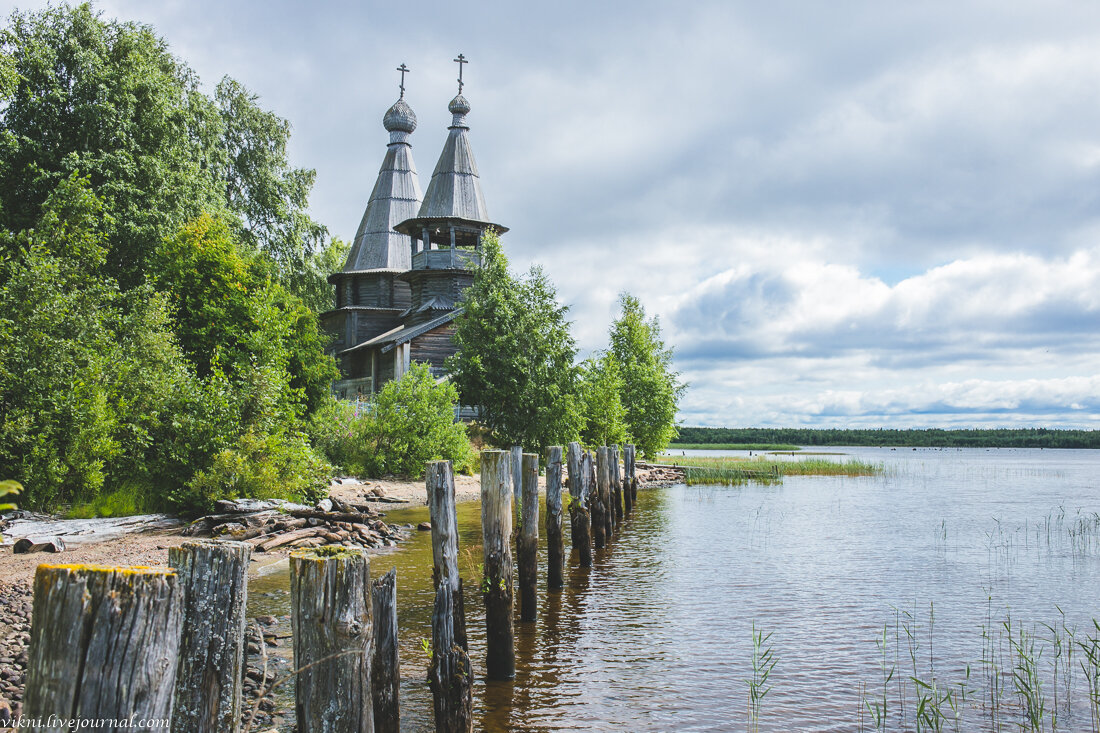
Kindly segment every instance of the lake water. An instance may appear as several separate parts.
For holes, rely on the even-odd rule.
[[[1022,631],[1037,673],[1047,729],[1054,710],[1060,730],[1091,730],[1092,722],[1079,642],[1100,635],[1092,624],[1100,609],[1100,451],[827,448],[884,466],[882,474],[870,477],[787,477],[778,486],[678,487],[640,491],[638,506],[589,572],[568,564],[564,591],[540,593],[539,619],[527,624],[517,622],[517,677],[512,683],[484,682],[484,612],[479,599],[467,592],[470,652],[478,679],[474,689],[477,730],[535,730],[721,731],[750,729],[748,680],[753,676],[753,629],[767,635],[776,662],[757,710],[759,731],[850,731],[877,727],[871,708],[886,702],[885,730],[914,730],[919,695],[930,695],[910,677],[937,688],[945,730],[984,730],[1015,730],[1027,703],[1013,688],[1013,670],[1028,671],[1011,643]],[[374,575],[397,566],[404,731],[432,730],[431,701],[420,639],[430,637],[431,554],[429,533],[417,533],[399,551],[371,560]],[[467,588],[477,588],[481,555],[479,506],[459,504],[460,564]],[[285,571],[252,582],[252,612],[286,612]],[[389,521],[423,521],[427,509],[390,512]]]

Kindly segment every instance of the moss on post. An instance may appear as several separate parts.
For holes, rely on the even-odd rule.
[[[82,565],[40,565],[36,570],[24,715],[46,720],[51,716],[80,720],[125,719],[170,720],[184,602],[177,576],[171,569],[136,567],[125,568]]]

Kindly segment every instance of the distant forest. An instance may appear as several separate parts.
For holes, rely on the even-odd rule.
[[[888,446],[921,447],[1016,447],[1039,448],[1100,448],[1100,431],[1044,429],[966,429],[960,430],[926,429],[911,430],[881,429],[724,428],[679,427],[679,435],[674,444],[782,443],[804,446]]]

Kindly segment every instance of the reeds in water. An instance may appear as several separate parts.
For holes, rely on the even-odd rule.
[[[819,458],[809,458],[801,460],[773,460],[765,458],[751,459],[741,457],[661,456],[659,462],[683,467],[685,474],[685,483],[689,485],[736,485],[751,481],[769,484],[779,483],[784,476],[807,475],[852,476],[867,476],[882,473],[884,466],[856,460],[836,461]]]

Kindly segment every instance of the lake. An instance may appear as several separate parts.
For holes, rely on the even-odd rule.
[[[517,622],[517,677],[512,683],[484,682],[484,608],[467,590],[470,653],[478,679],[473,691],[478,730],[570,730],[695,731],[749,730],[755,630],[763,640],[756,653],[771,649],[775,664],[758,700],[756,724],[761,731],[915,730],[918,709],[951,731],[1015,729],[1024,715],[1041,713],[1047,730],[1054,711],[1060,729],[1093,729],[1081,643],[1100,634],[1092,624],[1100,609],[1100,451],[824,448],[884,466],[881,475],[869,477],[786,477],[780,485],[683,486],[639,491],[638,506],[589,572],[568,564],[564,591],[540,593],[539,619],[527,624]],[[397,566],[404,731],[432,730],[431,703],[421,639],[429,638],[432,601],[430,534],[417,532],[399,551],[372,559],[372,575]],[[460,566],[468,590],[480,583],[480,516],[477,504],[459,504]],[[286,612],[286,570],[252,581],[250,613]],[[427,509],[390,512],[389,522],[423,522]],[[1014,671],[1025,681],[1021,695],[1014,684]]]

